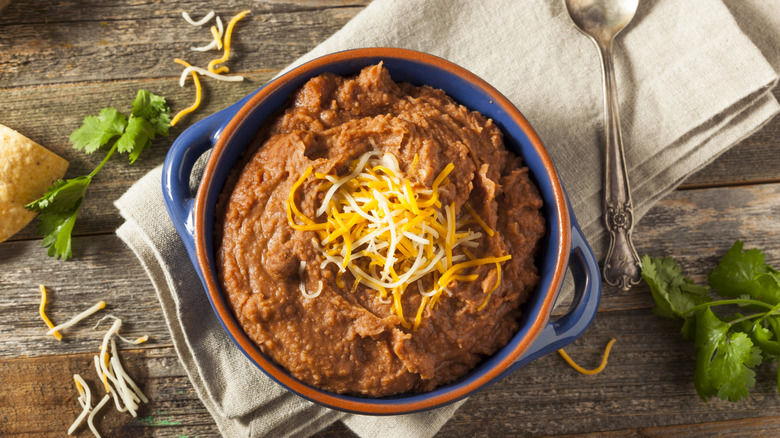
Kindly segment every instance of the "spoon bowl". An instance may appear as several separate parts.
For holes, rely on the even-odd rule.
[[[600,44],[609,44],[614,37],[632,21],[638,7],[638,0],[566,0],[567,10],[572,20],[581,31],[595,40]]]
[[[593,40],[599,50],[602,65],[605,113],[605,162],[604,203],[604,222],[610,237],[610,243],[603,267],[603,279],[608,285],[617,286],[626,291],[639,282],[641,274],[641,263],[631,240],[633,225],[633,208],[625,159],[619,115],[619,105],[614,67],[612,60],[612,43],[616,35],[622,31],[632,20],[638,7],[638,0],[565,0],[566,7],[573,22],[582,32]]]

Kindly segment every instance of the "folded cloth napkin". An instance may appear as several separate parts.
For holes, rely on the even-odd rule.
[[[626,153],[637,219],[685,178],[767,122],[780,108],[770,92],[778,76],[763,54],[778,63],[776,47],[780,46],[780,4],[775,0],[729,0],[728,7],[720,0],[660,1],[642,2],[636,18],[616,43],[615,53]],[[375,0],[345,27],[294,64],[331,52],[355,47],[396,46],[427,52],[446,58],[478,74],[506,95],[528,118],[552,156],[584,232],[598,254],[604,252],[604,235],[600,222],[603,149],[603,115],[600,65],[595,46],[572,26],[561,1],[539,0]],[[154,284],[179,357],[197,392],[225,436],[308,436],[339,419],[361,437],[428,437],[434,435],[456,410],[460,403],[429,412],[393,417],[347,415],[312,404],[282,389],[253,366],[233,345],[213,314],[202,287],[163,206],[159,167],[140,180],[116,203],[126,222],[116,232],[140,258]],[[752,31],[753,42],[740,28]]]

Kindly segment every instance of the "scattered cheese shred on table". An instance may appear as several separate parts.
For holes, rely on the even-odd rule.
[[[202,95],[202,91],[200,81],[196,72],[192,71],[192,75],[196,88],[196,98],[194,103],[189,107],[182,110],[174,116],[171,122],[171,126],[173,126],[179,121],[181,117],[197,109],[201,102]],[[192,67],[189,63],[180,59],[175,59],[174,61],[186,67]]]
[[[218,15],[216,18],[216,25],[217,33],[218,34],[214,35],[212,30],[212,36],[214,37],[211,42],[206,45],[197,47],[191,47],[190,50],[195,51],[199,51],[203,52],[215,49],[222,50],[222,38],[224,34],[223,24],[221,19]],[[212,29],[215,27],[212,25]]]
[[[120,360],[115,338],[127,343],[135,345],[148,341],[149,336],[145,335],[132,340],[118,334],[123,320],[109,314],[98,321],[96,326],[109,317],[115,321],[104,335],[98,355],[94,356],[95,369],[98,378],[103,384],[107,394],[103,398],[96,406],[92,409],[92,395],[88,385],[78,373],[73,375],[74,380],[79,396],[77,400],[82,407],[82,411],[69,428],[67,434],[71,435],[87,417],[88,426],[95,436],[99,438],[99,434],[93,423],[94,416],[107,402],[113,395],[117,410],[121,412],[130,412],[135,418],[140,403],[148,403],[148,399],[135,382],[124,369]],[[46,334],[52,334],[61,339],[60,330],[68,328],[98,311],[106,307],[105,301],[101,301],[62,324],[55,327],[46,316],[44,311],[47,295],[45,285],[39,285],[42,296],[39,312],[50,329]]]
[[[237,82],[245,80],[242,76],[236,75],[228,75],[216,74],[209,71],[203,68],[194,66],[189,66],[184,69],[180,77],[180,86],[183,87],[187,77],[191,72],[195,72],[212,78],[216,80],[228,82]]]
[[[218,30],[216,26],[212,25],[210,29],[213,37],[217,44],[217,48],[221,50],[223,48],[222,37],[221,33]]]
[[[195,21],[191,18],[189,14],[185,11],[182,12],[182,17],[190,24],[194,26],[201,26],[205,24],[213,18],[215,14],[213,10],[206,14],[201,20]]]
[[[233,29],[236,23],[251,11],[245,10],[233,17],[228,24],[225,31],[221,18],[216,15],[216,26],[211,26],[212,41],[206,45],[198,47],[190,47],[194,51],[207,51],[216,48],[220,50],[224,48],[224,53],[222,57],[212,60],[208,65],[206,69],[194,66],[180,59],[173,60],[186,67],[180,77],[180,86],[184,87],[187,76],[192,74],[196,89],[196,99],[193,105],[177,113],[172,120],[171,126],[175,125],[183,116],[196,110],[200,105],[202,98],[202,88],[197,73],[218,80],[232,82],[245,80],[242,76],[237,75],[227,76],[222,74],[230,71],[226,65],[215,69],[216,64],[226,62],[230,54],[230,44]],[[186,12],[181,13],[187,22],[193,25],[200,26],[206,23],[215,15],[212,10],[208,15],[201,20],[196,22],[192,20]]]
[[[39,287],[41,294],[41,301],[39,309],[40,316],[50,329],[56,328],[51,321],[45,313],[45,307],[47,300],[47,291],[44,285],[40,284]],[[52,333],[57,340],[62,340],[62,336],[57,330]]]
[[[87,422],[88,422],[88,426],[93,433],[97,438],[101,437],[94,425],[93,421],[94,417],[99,410],[106,404],[110,397],[106,394],[101,400],[89,414]]]
[[[245,10],[240,12],[229,21],[225,32],[223,45],[224,47],[224,52],[222,57],[213,60],[208,63],[208,70],[217,74],[230,71],[226,66],[215,69],[214,67],[218,64],[225,62],[229,59],[231,38],[233,29],[236,23],[252,11],[249,10]]]
[[[609,355],[612,347],[616,341],[613,337],[608,343],[605,349],[602,360],[601,364],[597,368],[591,369],[585,369],[579,365],[562,349],[558,350],[558,352],[567,363],[573,368],[577,371],[583,374],[588,375],[594,375],[600,373],[606,367]]]
[[[104,309],[106,304],[105,301],[100,301],[88,309],[75,316],[66,322],[51,328],[46,334],[48,335],[52,335],[55,333],[71,327],[89,316],[102,309]]]
[[[82,412],[71,425],[67,432],[68,435],[71,435],[89,413],[92,409],[91,396],[91,392],[87,384],[79,374],[74,374],[73,376],[76,387],[79,393],[78,401],[82,407]]]
[[[315,216],[326,215],[325,221],[319,223],[303,214],[296,205],[295,194],[314,170],[310,165],[292,185],[286,204],[288,223],[295,230],[316,232],[319,238],[314,241],[323,257],[320,268],[334,263],[338,268],[337,283],[344,272],[349,271],[355,279],[354,288],[360,284],[377,291],[379,301],[391,304],[391,311],[396,314],[404,327],[417,330],[427,310],[432,312],[443,294],[451,295],[450,286],[454,281],[467,282],[477,281],[479,274],[463,275],[464,270],[487,264],[496,264],[496,279],[478,310],[484,309],[491,294],[499,286],[501,275],[500,263],[510,259],[512,255],[475,257],[466,248],[477,248],[484,233],[471,228],[493,231],[469,205],[464,216],[456,219],[455,204],[441,206],[440,194],[454,165],[450,162],[434,180],[431,189],[413,187],[393,155],[374,150],[364,154],[350,164],[349,174],[342,176],[314,173],[315,179],[322,181],[319,189],[326,192],[321,205],[315,212]],[[402,305],[402,298],[408,286],[416,281],[421,300],[412,322],[407,321]],[[308,292],[302,275],[306,263],[302,261],[300,266],[301,282],[299,289],[306,298],[313,298],[321,293],[321,284],[316,292]],[[461,250],[462,254],[454,253],[455,249]]]
[[[120,361],[114,337],[119,337],[118,333],[122,323],[121,319],[115,318],[114,322],[104,336],[99,354],[93,357],[97,374],[99,378],[103,383],[107,393],[106,397],[112,394],[117,410],[121,412],[129,412],[133,417],[137,417],[137,412],[141,402],[148,403],[148,399],[129,375],[124,370]],[[137,343],[143,342],[147,337],[138,338]],[[109,354],[109,343],[111,348]]]

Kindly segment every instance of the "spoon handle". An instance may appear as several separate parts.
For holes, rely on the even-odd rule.
[[[604,198],[604,217],[606,228],[610,236],[610,243],[603,267],[603,276],[606,283],[612,286],[618,286],[624,291],[629,290],[631,286],[638,283],[641,275],[641,263],[631,239],[633,227],[633,207],[625,161],[618,107],[617,89],[614,68],[612,61],[612,43],[598,44],[602,65],[605,111],[606,151]]]

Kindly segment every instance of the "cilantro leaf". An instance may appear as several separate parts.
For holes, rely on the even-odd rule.
[[[761,363],[761,357],[759,348],[755,347],[746,334],[736,331],[726,338],[718,345],[716,353],[708,367],[708,377],[717,390],[717,395],[724,400],[737,401],[743,398],[747,398],[749,394],[749,389],[755,385],[755,379],[756,373],[749,367],[754,367]]]
[[[736,401],[748,397],[750,388],[754,387],[756,373],[752,368],[757,366],[764,360],[780,360],[780,272],[766,263],[766,256],[758,249],[743,251],[743,242],[737,241],[708,275],[709,286],[699,286],[683,276],[676,262],[671,258],[657,258],[643,257],[642,275],[649,286],[657,307],[653,310],[657,315],[674,318],[681,316],[684,320],[682,332],[685,337],[694,339],[696,348],[696,365],[693,378],[695,388],[703,401],[716,395],[725,400]],[[712,310],[713,306],[734,306],[750,310],[746,316],[736,312],[722,321]],[[710,295],[715,290],[727,299],[713,300]],[[780,393],[780,369],[778,375],[778,390]],[[695,310],[695,315],[689,315]]]
[[[757,249],[751,249],[743,252],[743,242],[737,240],[729,251],[724,255],[717,266],[709,273],[708,278],[710,285],[717,290],[720,295],[727,297],[739,297],[746,294],[754,298],[774,305],[780,303],[780,282],[777,278],[777,271],[766,264],[763,252]]]
[[[706,401],[710,397],[717,393],[717,389],[713,384],[709,377],[708,369],[711,361],[716,351],[723,341],[729,328],[729,325],[720,320],[709,308],[705,308],[696,312],[696,328],[695,333],[696,355],[696,366],[693,379],[695,388],[702,399]]]
[[[755,345],[760,348],[763,355],[768,358],[771,357],[780,357],[780,338],[777,337],[776,324],[774,324],[774,328],[768,320],[772,320],[776,321],[778,317],[767,318],[767,324],[774,329],[771,330],[760,323],[745,321],[745,325],[741,327],[745,333],[749,336]]]
[[[125,131],[117,142],[117,148],[120,153],[130,153],[130,164],[135,161],[143,150],[151,146],[151,141],[154,139],[155,131],[149,121],[142,117],[131,116]]]
[[[761,363],[760,349],[754,346],[751,340],[744,332],[733,332],[729,334],[730,325],[720,320],[708,307],[697,312],[696,317],[696,369],[694,375],[694,384],[700,396],[705,400],[712,396],[716,395],[725,400],[736,401],[748,397],[749,391],[755,384],[755,373],[751,368]]]
[[[42,197],[26,205],[27,209],[39,211],[37,233],[43,236],[42,246],[48,248],[48,255],[66,260],[72,256],[71,236],[78,213],[92,179],[116,151],[129,154],[131,164],[136,161],[142,151],[149,147],[156,135],[167,135],[171,120],[165,99],[145,90],[139,90],[132,104],[132,111],[129,119],[112,107],[102,109],[98,116],[88,116],[84,118],[82,126],[72,132],[70,138],[74,148],[89,153],[93,153],[116,137],[119,137],[100,163],[90,174],[67,180],[59,180],[49,187]]]
[[[48,188],[42,197],[26,205],[26,208],[40,212],[46,211],[53,212],[59,212],[72,210],[81,200],[84,196],[92,178],[88,175],[66,180],[60,179]]]
[[[682,276],[681,270],[676,261],[672,257],[656,258],[651,258],[645,255],[642,260],[642,276],[649,286],[657,307],[653,309],[657,315],[669,318],[685,318],[690,310],[697,305],[711,301],[708,295],[709,287],[693,284],[692,280]]]
[[[165,98],[154,94],[146,90],[140,89],[132,103],[132,116],[145,118],[153,128],[155,133],[159,135],[167,136],[171,121],[168,107]]]
[[[26,208],[42,212],[38,217],[37,232],[43,236],[41,246],[48,248],[47,255],[65,260],[72,257],[71,234],[84,197],[92,179],[92,175],[87,175],[65,181],[60,179],[53,185],[47,189],[46,193],[40,198],[26,205]]]
[[[75,223],[76,218],[82,202],[80,200],[71,210],[45,212],[40,214],[37,229],[38,233],[43,235],[41,247],[48,247],[47,255],[66,260],[72,256],[71,234]]]
[[[113,107],[101,109],[99,116],[88,116],[84,118],[82,126],[71,133],[70,140],[76,149],[81,150],[87,153],[93,153],[108,142],[113,138],[122,134],[127,124],[127,118]]]

